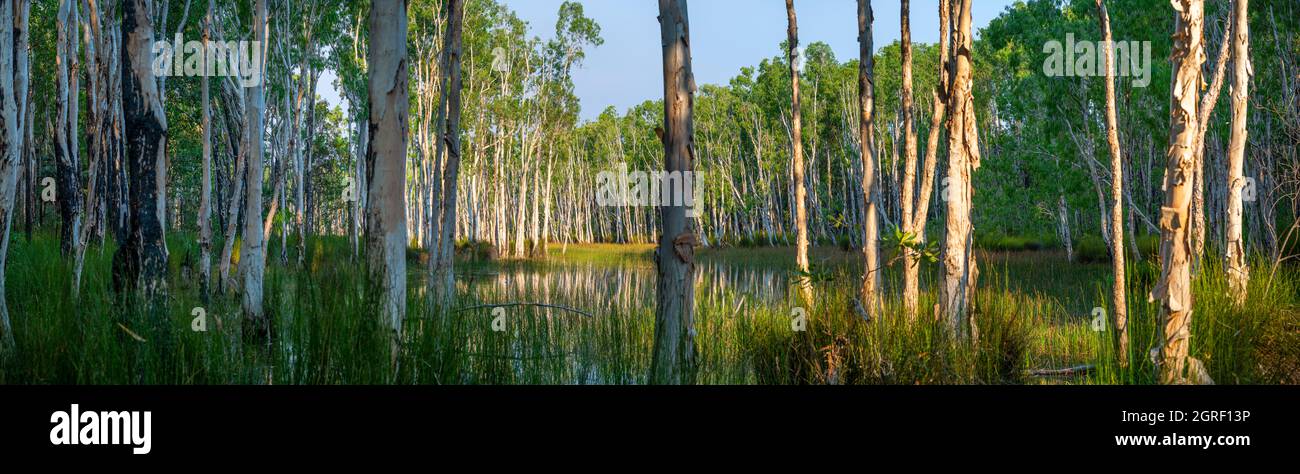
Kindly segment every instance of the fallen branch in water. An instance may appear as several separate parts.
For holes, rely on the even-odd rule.
[[[581,310],[575,308],[552,304],[538,303],[512,302],[513,303],[491,304],[474,306],[456,309],[452,313],[458,313],[471,311],[480,309],[528,306],[563,310],[589,317],[595,318],[594,314]]]
[[[1081,365],[1062,369],[1044,369],[1030,370],[1028,375],[1036,377],[1069,377],[1087,375],[1097,368],[1095,365]]]

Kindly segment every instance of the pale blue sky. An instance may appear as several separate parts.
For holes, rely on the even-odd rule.
[[[593,119],[611,104],[621,113],[633,105],[662,96],[661,49],[657,19],[658,2],[654,0],[582,0],[586,14],[601,25],[605,45],[589,51],[583,68],[574,73],[576,91],[581,101],[583,119]],[[692,31],[694,70],[699,84],[724,84],[737,74],[742,67],[756,65],[763,59],[783,54],[779,47],[786,36],[786,14],[783,0],[691,0],[688,5]],[[820,41],[829,44],[840,61],[857,57],[856,0],[796,0],[802,44]],[[530,35],[547,39],[553,35],[556,13],[563,0],[501,0],[530,24]],[[915,0],[911,7],[913,42],[938,42],[937,0]],[[875,21],[874,42],[878,48],[898,40],[900,34],[899,5],[897,1],[874,2]],[[981,28],[1012,4],[1014,0],[975,0],[971,17],[976,29]]]

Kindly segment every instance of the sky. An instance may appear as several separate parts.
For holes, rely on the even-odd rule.
[[[651,0],[582,0],[586,15],[601,25],[604,45],[588,51],[583,68],[574,72],[575,87],[582,106],[581,119],[594,120],[607,106],[613,106],[621,113],[639,103],[662,96],[662,78],[658,2]],[[693,66],[698,84],[726,84],[746,66],[756,66],[762,59],[783,55],[779,45],[786,39],[787,22],[784,2],[780,0],[693,0],[688,4],[691,26]],[[796,0],[795,5],[798,16],[800,41],[804,45],[818,41],[828,43],[841,62],[858,56],[856,0]],[[564,0],[501,0],[530,25],[530,35],[548,39],[553,36],[557,10]],[[913,42],[934,43],[938,41],[938,0],[918,0],[910,5]],[[874,2],[875,24],[873,40],[877,49],[899,40],[900,16],[898,1]],[[1014,0],[976,0],[972,8],[972,20],[975,30],[984,27]]]

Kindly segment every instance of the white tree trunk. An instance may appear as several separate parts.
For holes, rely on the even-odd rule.
[[[0,276],[0,357],[10,354],[16,346],[6,301],[5,288],[5,267],[11,226],[15,209],[17,183],[24,136],[18,108],[19,101],[26,96],[26,91],[17,88],[27,83],[26,78],[16,78],[27,73],[15,68],[15,63],[26,64],[26,48],[15,48],[15,28],[21,28],[20,37],[25,34],[30,1],[0,0],[0,228]]]
[[[407,19],[404,0],[374,0],[370,11],[369,90],[371,111],[369,122],[371,140],[367,158],[369,184],[367,214],[367,255],[373,282],[381,286],[382,315],[392,334],[394,345],[400,344],[402,325],[406,310],[406,264],[407,232],[405,202],[406,161],[408,124]]]
[[[449,33],[447,44],[448,85],[446,89],[448,112],[445,132],[438,140],[446,142],[447,158],[441,188],[444,196],[441,200],[441,227],[438,239],[439,245],[435,278],[441,281],[444,300],[454,299],[454,251],[456,227],[458,180],[462,146],[460,137],[462,74],[462,52],[464,9],[464,0],[450,0]]]
[[[212,134],[210,90],[210,79],[205,73],[202,79],[202,163],[200,205],[198,213],[199,229],[199,243],[201,251],[199,266],[201,299],[206,303],[210,295],[212,235],[211,220],[211,202]],[[203,35],[204,51],[206,51],[211,38],[211,25],[214,20],[214,0],[209,0],[204,25]]]
[[[243,277],[242,310],[244,318],[244,330],[259,338],[269,336],[271,328],[263,308],[263,296],[266,253],[262,221],[262,197],[264,162],[264,150],[265,80],[251,88],[247,96],[245,132],[248,138],[245,144],[247,151],[245,170],[244,225],[239,267]],[[254,37],[261,41],[261,48],[266,48],[268,36],[266,0],[256,0],[254,14]],[[265,60],[252,66],[261,69],[260,77],[265,78]]]
[[[1246,263],[1244,243],[1242,236],[1242,225],[1243,189],[1246,184],[1244,174],[1244,163],[1248,134],[1247,130],[1249,107],[1248,107],[1250,80],[1252,66],[1250,57],[1249,42],[1248,0],[1236,0],[1234,4],[1233,52],[1234,76],[1231,92],[1232,102],[1232,131],[1229,145],[1228,162],[1228,199],[1226,205],[1226,236],[1225,263],[1231,295],[1237,304],[1245,303],[1249,273]]]

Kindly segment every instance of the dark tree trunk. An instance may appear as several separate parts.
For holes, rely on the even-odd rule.
[[[166,173],[165,157],[167,125],[156,81],[152,71],[152,48],[154,33],[147,0],[128,0],[123,3],[122,46],[123,111],[125,120],[127,170],[130,186],[129,201],[130,233],[120,251],[128,265],[126,279],[151,299],[164,296],[166,291],[167,252],[163,232],[164,220],[162,200]]]

